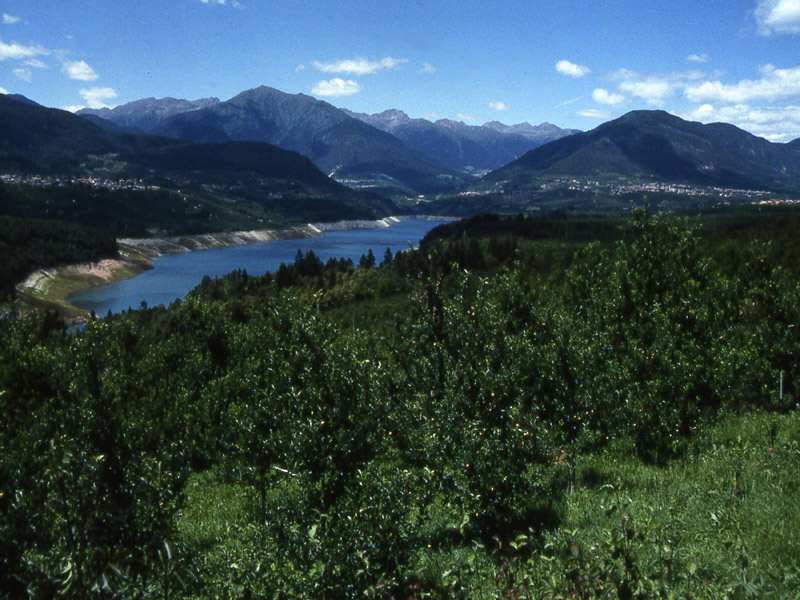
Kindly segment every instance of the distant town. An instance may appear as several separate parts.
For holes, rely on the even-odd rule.
[[[769,191],[714,187],[702,187],[685,184],[656,182],[615,185],[595,180],[583,180],[575,178],[557,178],[541,184],[538,189],[526,190],[497,190],[493,192],[474,190],[458,192],[457,197],[476,197],[500,193],[506,201],[518,201],[529,200],[538,192],[561,190],[580,192],[604,192],[610,196],[640,195],[662,193],[675,194],[690,197],[703,197],[752,199],[751,203],[761,205],[800,205],[800,198],[786,198]],[[73,186],[83,186],[93,189],[109,191],[158,191],[164,188],[139,178],[107,179],[94,176],[57,176],[0,174],[0,183],[10,185],[21,185],[44,188],[63,188]],[[223,185],[202,183],[203,189],[210,191],[229,191],[251,187],[246,185]],[[375,187],[364,180],[347,180],[341,182],[356,189]],[[270,181],[259,179],[254,183],[264,188],[270,187]],[[281,199],[285,194],[278,192],[269,192],[269,199]],[[189,180],[169,180],[178,185],[191,185]],[[431,200],[421,195],[414,199],[419,203]]]
[[[95,176],[46,176],[34,175],[0,174],[0,183],[10,185],[22,185],[43,188],[65,188],[73,186],[80,186],[98,190],[109,191],[161,191],[164,187],[150,183],[138,178],[118,179],[106,179]],[[252,188],[254,185],[226,185],[202,183],[203,190],[221,192],[227,192]],[[185,179],[169,179],[168,182],[177,186],[190,186],[196,183]],[[265,179],[256,179],[253,184],[258,187],[264,189],[271,187],[271,182]],[[282,199],[285,195],[280,192],[268,192],[267,199]],[[294,194],[298,196],[308,195],[301,191]],[[182,190],[177,190],[179,194]]]
[[[160,186],[144,183],[142,179],[120,179],[116,180],[104,179],[92,176],[77,177],[73,176],[50,176],[30,175],[0,174],[0,183],[11,185],[24,185],[45,188],[77,186],[76,185],[112,191],[130,190],[143,191],[160,191]]]
[[[498,188],[494,190],[468,190],[458,193],[457,197],[478,197],[499,194],[507,201],[529,201],[535,197],[537,193],[559,191],[604,194],[614,197],[654,194],[671,194],[689,197],[709,197],[723,200],[734,199],[760,205],[800,205],[800,198],[789,198],[771,191],[749,189],[718,187],[706,187],[688,184],[657,182],[626,183],[604,182],[599,180],[561,177],[542,182],[537,188],[519,190]]]
[[[614,196],[619,195],[623,195],[649,193],[669,193],[690,196],[710,196],[727,198],[734,197],[748,197],[759,198],[773,195],[771,192],[760,190],[750,190],[730,188],[711,187],[709,188],[692,186],[685,184],[680,184],[660,183],[654,182],[652,183],[638,184],[615,187],[610,190],[610,195]]]
[[[605,188],[610,196],[619,196],[635,194],[669,193],[695,197],[709,196],[726,198],[737,197],[743,197],[760,198],[772,196],[772,192],[761,190],[755,190],[714,187],[704,187],[687,184],[681,184],[661,182],[632,183],[623,185],[605,184],[598,180],[583,180],[575,178],[558,178],[542,184],[539,189],[543,191],[562,189],[573,191],[596,191]]]

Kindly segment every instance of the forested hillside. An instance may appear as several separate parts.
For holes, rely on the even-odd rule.
[[[52,220],[16,218],[0,215],[0,254],[3,258],[0,262],[0,302],[13,294],[14,285],[35,269],[52,267],[63,264],[71,264],[94,261],[115,256],[117,252],[116,238],[110,233],[83,226]]]
[[[485,177],[483,182],[507,188],[535,188],[542,184],[541,175],[597,178],[620,177],[642,178],[646,181],[689,183],[697,185],[793,192],[800,188],[800,181],[797,177],[800,156],[789,144],[772,143],[727,123],[703,124],[685,120],[661,110],[637,110],[602,124],[590,131],[562,138],[539,147]]]
[[[0,249],[14,245],[0,255],[0,301],[4,301],[15,286],[36,269],[106,258],[115,254],[114,237],[139,237],[259,229],[276,229],[309,222],[380,218],[396,212],[395,204],[372,193],[360,193],[330,180],[305,157],[264,143],[246,142],[199,144],[153,136],[108,132],[69,112],[42,107],[23,98],[0,95],[0,216],[14,218],[14,228],[0,223]]]
[[[538,240],[470,237],[381,258],[365,256],[360,267],[303,254],[271,276],[251,277],[241,271],[204,283],[182,303],[110,316],[71,334],[48,314],[0,323],[0,596],[64,598],[793,598],[800,587],[799,387],[800,323],[797,217],[726,224],[704,235],[694,221],[637,209],[617,234],[593,243],[554,236]]]
[[[132,232],[151,230],[186,232],[226,230],[232,227],[248,228],[302,221],[386,216],[395,210],[395,204],[372,193],[359,193],[328,178],[305,157],[269,144],[249,141],[202,144],[154,136],[108,132],[82,118],[63,111],[25,104],[0,95],[0,129],[5,133],[0,143],[0,170],[4,181],[0,188],[0,211],[6,214],[32,213],[38,217],[77,221],[110,230]]]

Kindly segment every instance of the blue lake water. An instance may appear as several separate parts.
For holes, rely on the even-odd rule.
[[[104,316],[109,310],[113,313],[139,307],[143,301],[149,306],[168,305],[196,287],[205,275],[220,276],[240,268],[246,270],[249,275],[259,275],[277,270],[281,263],[293,262],[299,248],[306,254],[310,249],[324,262],[331,258],[351,258],[356,265],[360,257],[372,249],[377,261],[381,261],[387,247],[394,253],[408,248],[410,244],[415,246],[428,231],[440,223],[436,221],[410,220],[400,222],[389,227],[324,232],[319,238],[280,240],[215,249],[163,255],[153,262],[153,269],[145,272],[132,279],[107,284],[69,296],[68,301],[80,308]]]

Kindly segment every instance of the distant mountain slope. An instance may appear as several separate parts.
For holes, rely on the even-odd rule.
[[[162,174],[170,172],[196,175],[200,181],[210,172],[249,173],[260,176],[281,178],[336,191],[347,190],[319,171],[306,157],[271,145],[250,143],[201,144],[150,135],[118,134],[103,130],[85,119],[64,111],[25,104],[0,96],[0,168],[35,174],[84,174],[89,163],[104,155],[114,155],[117,162],[124,163],[123,172],[128,175],[144,172]]]
[[[80,163],[89,152],[104,153],[112,151],[115,147],[110,134],[85,120],[67,112],[18,101],[8,96],[0,96],[0,167],[5,172],[17,172],[35,174],[60,172],[66,174],[76,173],[80,168]]]
[[[119,125],[111,121],[93,114],[80,114],[81,118],[85,119],[106,131],[118,133],[137,133],[141,134],[145,132],[140,129]]]
[[[32,100],[22,95],[18,94],[7,94],[5,97],[31,106],[40,106],[39,104]]]
[[[547,123],[536,127],[527,123],[511,126],[504,125],[498,122],[491,122],[481,126],[470,126],[461,122],[443,119],[433,122],[423,119],[412,119],[400,110],[392,109],[373,115],[344,111],[350,115],[397,137],[418,153],[449,168],[467,173],[480,173],[499,168],[530,150],[548,142],[577,132],[577,130],[564,130]]]
[[[170,228],[183,229],[180,219],[184,207],[180,202],[198,202],[214,214],[191,210],[186,216],[197,221],[197,214],[208,214],[205,227],[200,221],[193,224],[193,229],[213,227],[215,223],[236,223],[240,226],[254,227],[265,220],[276,222],[295,222],[301,219],[329,220],[383,217],[395,210],[393,203],[376,195],[353,190],[327,177],[307,158],[298,153],[260,142],[227,142],[216,144],[203,144],[152,135],[115,133],[104,130],[85,119],[64,111],[29,105],[0,96],[0,173],[23,175],[71,176],[82,177],[89,175],[114,181],[127,178],[158,179],[157,183],[168,197],[167,189],[176,191],[166,201],[180,204],[170,208]],[[138,202],[134,194],[121,193],[108,201]],[[148,223],[158,224],[158,205],[148,207]],[[109,225],[104,221],[95,220],[90,223],[101,228]],[[109,190],[100,190],[94,195],[111,194]]]
[[[109,108],[93,109],[89,108],[80,110],[76,114],[83,116],[91,115],[105,119],[123,128],[132,129],[138,129],[145,132],[150,132],[164,119],[174,115],[213,106],[221,101],[217,98],[207,98],[191,101],[167,97],[162,99],[148,98],[139,100],[110,109]]]
[[[686,121],[662,111],[633,111],[615,120],[604,124],[591,131],[570,136],[547,144],[529,152],[519,159],[485,177],[484,182],[513,187],[528,187],[537,176],[544,174],[592,177],[615,174],[658,181],[681,182],[715,186],[792,191],[800,189],[800,155],[787,144],[776,144],[750,134],[732,125],[719,123],[707,125]]]
[[[203,109],[175,115],[162,121],[154,132],[193,141],[216,142],[231,140],[265,142],[298,152],[310,158],[315,164],[338,180],[361,179],[372,185],[384,186],[409,193],[431,193],[451,191],[471,181],[465,175],[439,167],[411,150],[397,138],[349,116],[332,105],[302,94],[290,95],[268,87],[260,87],[240,94],[230,100]]]
[[[541,145],[562,137],[582,132],[580,130],[572,129],[562,129],[550,123],[545,122],[537,126],[532,125],[527,122],[511,125],[506,125],[497,121],[490,121],[482,126],[502,133],[520,135],[538,143]]]

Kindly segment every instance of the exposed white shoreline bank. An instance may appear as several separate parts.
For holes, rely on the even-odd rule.
[[[318,237],[323,233],[329,231],[357,229],[384,228],[408,220],[453,221],[458,218],[439,216],[389,216],[378,220],[345,220],[334,222],[310,223],[306,225],[282,230],[255,230],[201,234],[190,236],[178,236],[166,238],[124,238],[117,240],[122,254],[126,255],[139,253],[150,259],[165,254],[217,248],[276,240]]]
[[[119,258],[107,259],[94,263],[84,263],[34,271],[16,287],[21,296],[29,296],[53,302],[67,309],[72,314],[83,312],[66,302],[66,295],[107,283],[131,278],[151,268],[154,259],[164,254],[186,252],[286,239],[299,239],[317,237],[328,231],[356,229],[383,228],[408,220],[455,221],[456,217],[403,215],[386,217],[378,220],[345,220],[334,222],[316,223],[280,230],[256,230],[213,233],[163,238],[118,238]]]

